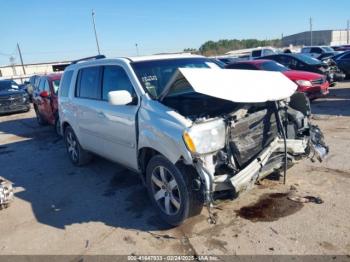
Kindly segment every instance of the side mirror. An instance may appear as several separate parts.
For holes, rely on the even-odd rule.
[[[113,105],[126,105],[132,102],[133,100],[133,99],[131,95],[128,91],[124,90],[121,90],[117,91],[112,91],[108,93],[108,102]]]
[[[43,91],[39,94],[40,96],[40,97],[44,98],[48,98],[49,96],[48,92],[47,91]]]

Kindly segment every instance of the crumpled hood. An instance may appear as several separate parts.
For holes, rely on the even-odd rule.
[[[268,71],[223,69],[191,68],[179,68],[169,81],[163,92],[160,96],[160,100],[167,96],[176,86],[176,82],[185,78],[192,87],[195,92],[218,98],[240,103],[256,103],[270,101],[278,101],[290,97],[297,89],[297,85],[281,73]]]

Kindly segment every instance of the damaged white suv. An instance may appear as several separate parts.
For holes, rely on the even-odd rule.
[[[205,204],[210,209],[212,205],[214,192],[221,191],[230,191],[236,194],[251,187],[258,180],[273,172],[282,172],[302,158],[311,155],[321,159],[329,152],[323,141],[323,135],[317,127],[310,124],[310,107],[307,99],[302,93],[295,93],[297,86],[279,72],[271,72],[222,69],[211,60],[200,56],[184,55],[160,56],[108,59],[96,57],[90,61],[78,61],[66,68],[61,83],[59,97],[59,112],[62,130],[70,159],[76,165],[86,164],[91,157],[91,153],[105,157],[139,173],[149,192],[151,200],[163,219],[169,224],[178,225],[191,216],[198,214]]]

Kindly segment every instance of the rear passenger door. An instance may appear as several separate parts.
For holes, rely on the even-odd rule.
[[[138,108],[138,100],[133,86],[126,72],[122,66],[114,65],[104,66],[102,74],[102,99],[101,110],[99,113],[100,120],[103,126],[102,134],[104,141],[105,157],[134,169],[137,170],[136,132],[136,116]],[[111,91],[119,91],[121,90],[125,90],[129,92],[135,100],[131,104],[118,106],[109,104],[108,99],[108,93]]]
[[[76,115],[78,130],[78,138],[80,143],[83,148],[98,154],[103,155],[104,149],[103,142],[103,138],[101,134],[103,128],[100,115],[101,109],[100,110],[101,102],[101,80],[102,66],[94,66],[80,69],[78,72],[75,94]]]

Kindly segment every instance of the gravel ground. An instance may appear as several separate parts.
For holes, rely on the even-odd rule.
[[[345,82],[332,89],[329,97],[315,101],[312,105],[314,122],[321,127],[325,134],[330,150],[328,158],[321,164],[305,160],[289,170],[286,186],[279,181],[266,179],[250,191],[242,195],[234,201],[228,200],[218,202],[215,210],[218,220],[216,225],[208,224],[206,210],[177,228],[169,228],[159,220],[155,211],[150,205],[146,192],[137,176],[117,165],[97,157],[91,164],[82,168],[73,167],[68,160],[62,140],[55,135],[51,126],[42,127],[37,125],[33,109],[30,113],[0,116],[0,175],[15,183],[15,200],[8,209],[0,211],[0,254],[70,254],[74,255],[95,254],[141,254],[146,255],[165,254],[201,255],[246,254],[297,254],[333,255],[350,254],[350,156],[350,83]],[[299,203],[289,200],[291,196],[312,196],[321,198],[323,203]]]

